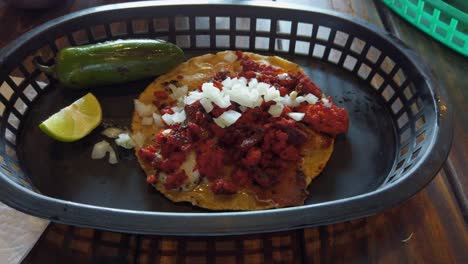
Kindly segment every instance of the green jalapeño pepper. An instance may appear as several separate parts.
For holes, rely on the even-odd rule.
[[[64,86],[72,88],[83,88],[120,83],[151,77],[162,74],[168,71],[185,60],[184,52],[175,45],[161,40],[143,39],[130,39],[126,40],[119,40],[81,46],[65,48],[59,51],[55,59],[55,65],[51,66],[37,65],[40,70],[52,75],[60,81]]]

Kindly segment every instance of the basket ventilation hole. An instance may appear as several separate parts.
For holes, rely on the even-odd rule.
[[[68,47],[72,46],[71,45],[68,39],[64,36],[60,37],[55,40],[55,45],[56,45],[58,49],[62,49]],[[98,38],[96,37],[95,37],[96,39]]]
[[[229,40],[230,40],[229,36],[217,35],[216,38],[216,47],[221,48],[228,48],[229,46]]]
[[[414,102],[413,104],[411,104],[410,108],[413,115],[413,116],[417,114],[418,112],[419,114],[420,109],[421,109],[418,103],[418,101]],[[419,101],[419,98],[418,99]]]
[[[396,170],[400,169],[403,165],[405,161],[403,160],[401,160],[397,165],[395,169]]]
[[[382,95],[385,100],[386,101],[388,102],[392,97],[395,93],[394,89],[389,85],[387,85],[384,90],[383,89]]]
[[[153,21],[154,28],[155,32],[168,32],[169,30],[169,23],[168,18],[155,18]]]
[[[6,144],[5,145],[5,151],[7,155],[14,159],[16,159],[16,151],[11,147]]]
[[[96,41],[97,40],[104,40],[108,38],[109,37],[106,32],[104,25],[96,25],[91,28],[91,30],[92,34]]]
[[[289,47],[290,41],[289,39],[281,39],[279,37],[275,43],[275,51],[282,52],[287,52],[289,51]]]
[[[5,82],[4,81],[0,87],[0,94],[8,101],[11,97],[14,92],[14,90]]]
[[[358,71],[358,76],[362,78],[363,79],[367,79],[367,78],[369,75],[372,69],[367,64],[363,63],[362,63]]]
[[[425,133],[423,130],[423,132],[419,134],[416,138],[416,144],[420,144],[423,140],[424,142],[425,137]]]
[[[308,54],[308,52],[310,48],[310,44],[309,42],[301,41],[296,41],[295,52],[296,54],[300,54],[304,55]]]
[[[416,19],[417,12],[412,8],[408,8],[406,13],[409,17],[414,19],[415,17]]]
[[[118,37],[127,35],[127,24],[124,22],[115,22],[110,25],[111,29],[111,33],[113,37]]]
[[[205,30],[209,29],[209,17],[196,17],[195,20],[195,26],[196,30]],[[188,27],[188,18],[187,20],[187,29]]]
[[[0,167],[2,168],[3,172],[7,174],[8,176],[12,176],[12,172],[11,172],[10,168],[3,164],[1,164]]]
[[[393,113],[395,114],[397,113],[402,109],[403,105],[400,99],[401,98],[397,98],[393,104],[391,106]]]
[[[5,139],[14,145],[16,145],[16,135],[7,128],[5,130]]]
[[[380,67],[385,73],[389,74],[391,72],[395,65],[395,62],[391,59],[389,57],[385,57]]]
[[[324,41],[328,41],[330,35],[331,29],[327,27],[321,26],[318,27],[317,35],[317,39],[324,40]]]
[[[348,70],[351,71],[353,71],[357,63],[357,59],[354,57],[350,55],[347,55],[343,64],[343,67]]]
[[[404,168],[403,173],[406,173],[412,166],[412,164],[408,165],[408,166]]]
[[[414,160],[419,154],[421,150],[421,148],[419,148],[413,152],[411,158],[411,160]]]
[[[409,119],[408,120],[408,116],[406,112],[404,112],[403,115],[400,116],[400,118],[398,118],[397,123],[398,123],[398,127],[401,128],[408,123]]]
[[[8,123],[16,129],[18,129],[20,122],[20,121],[17,116],[13,113],[11,112],[9,115],[8,119]]]
[[[358,38],[354,38],[352,43],[350,49],[358,54],[361,54],[362,51],[366,43],[367,42],[365,42]]]
[[[46,62],[50,61],[50,60],[54,59],[55,55],[55,54],[52,49],[49,45],[45,45],[38,50],[37,55],[38,56],[41,58],[41,61]],[[85,29],[81,31],[85,34],[85,41],[88,42],[88,41]]]
[[[373,76],[373,77],[371,81],[371,85],[377,90],[381,87],[384,81],[383,77],[377,73]]]
[[[46,74],[42,73],[38,75],[35,79],[36,84],[42,89],[46,87],[49,82],[49,80]]]
[[[261,50],[267,50],[269,47],[269,43],[270,39],[266,37],[255,37],[255,48]]]
[[[24,114],[24,113],[28,108],[28,107],[23,101],[21,98],[18,98],[15,103],[14,106],[14,107],[19,113]]]
[[[76,45],[81,45],[90,43],[89,42],[89,40],[87,34],[85,30],[79,30],[72,33],[73,40],[75,41]]]
[[[324,45],[316,44],[314,46],[313,54],[312,54],[314,57],[321,58],[323,57],[325,49],[325,46]]]
[[[445,38],[446,37],[448,32],[443,28],[439,26],[436,26],[435,31],[435,33],[443,38]]]
[[[197,35],[196,38],[196,45],[197,47],[201,47],[206,48],[210,46],[210,39],[209,35]]]
[[[409,100],[413,97],[414,93],[414,89],[413,85],[408,85],[404,90],[404,92],[403,93],[406,99]]]
[[[190,46],[190,37],[187,35],[180,35],[176,36],[176,45],[182,48],[189,48]]]
[[[189,18],[184,16],[176,16],[174,19],[175,30],[178,31],[185,31],[190,29],[189,22]],[[206,18],[206,21],[208,18],[206,17],[197,17],[195,19],[195,25],[196,29],[207,29],[208,27],[208,23],[204,21],[205,19]]]
[[[401,149],[400,152],[399,156],[401,157],[405,155],[407,152],[408,154],[409,149],[409,145],[407,145]]]
[[[249,31],[250,27],[250,18],[244,17],[239,17],[237,18],[236,19],[236,31]],[[257,19],[257,30],[259,30],[258,27],[259,23]]]
[[[403,5],[401,1],[402,0],[395,0],[394,3],[395,7],[399,9],[402,9]]]
[[[399,69],[393,78],[393,81],[399,86],[401,86],[406,79],[406,77],[402,70],[403,69]]]
[[[271,27],[271,20],[269,19],[262,19],[258,18],[257,20],[256,18],[256,31],[261,32],[269,32]],[[246,17],[245,22],[242,23],[247,26],[244,27],[245,30],[249,30],[249,27],[250,19]],[[241,28],[236,28],[239,29]],[[242,31],[242,28],[241,29]]]
[[[338,50],[332,48],[330,51],[328,58],[328,62],[329,61],[335,64],[339,64],[338,63],[342,55],[342,52]]]
[[[419,24],[427,28],[428,30],[431,26],[431,22],[432,23],[430,19],[423,15],[420,17]]]
[[[349,35],[348,34],[341,31],[337,31],[335,35],[334,43],[340,46],[345,46],[346,43],[349,37]]]
[[[142,19],[137,19],[139,20],[134,20],[132,21],[133,31],[136,34],[143,34],[148,33],[148,25],[147,21]]]
[[[465,43],[465,41],[457,36],[453,36],[452,41],[452,43],[460,47],[464,47]]]
[[[369,49],[369,50],[366,55],[366,58],[372,62],[372,63],[376,63],[379,58],[382,52],[373,46],[372,45]]]
[[[249,37],[247,36],[236,36],[236,48],[245,49],[247,49],[249,46]]]
[[[424,116],[421,116],[420,119],[419,117],[415,123],[415,130],[418,131],[423,127],[426,122]]]
[[[216,29],[227,30],[229,29],[230,24],[230,18],[228,17],[216,17],[215,24]]]
[[[393,176],[389,177],[386,183],[390,183],[394,181],[395,180],[396,180],[395,176],[397,175],[391,175]]]
[[[312,36],[312,32],[313,26],[312,24],[304,23],[299,22],[297,26],[297,35],[300,36],[310,37]]]
[[[4,117],[3,116],[3,114],[5,109],[5,105],[1,102],[0,103],[0,116]]]
[[[404,130],[400,135],[400,144],[402,144],[402,145],[406,144],[409,139],[411,135],[410,129],[408,128]]]
[[[291,32],[292,21],[291,23],[291,21],[278,20],[277,23],[277,33],[288,34],[292,33]]]
[[[17,67],[9,74],[11,78],[12,81],[18,86],[20,86],[23,81],[24,81],[25,75],[22,70],[21,71],[19,67]],[[27,72],[26,74],[28,74]]]

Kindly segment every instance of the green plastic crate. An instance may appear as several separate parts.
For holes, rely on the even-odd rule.
[[[468,16],[466,12],[468,11],[468,0],[381,0],[390,8],[409,22],[442,43],[468,57]]]

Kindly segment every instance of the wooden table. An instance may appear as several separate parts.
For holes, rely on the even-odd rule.
[[[224,262],[229,263],[268,263],[272,262],[291,263],[328,263],[332,262],[347,263],[468,263],[467,199],[468,189],[468,118],[466,114],[468,98],[467,82],[468,60],[425,35],[392,13],[378,1],[366,0],[302,0],[297,2],[332,9],[359,17],[386,29],[397,36],[420,53],[423,60],[431,66],[436,76],[449,93],[455,115],[455,139],[449,158],[441,171],[427,187],[412,198],[398,206],[374,216],[338,224],[287,232],[253,235],[208,238],[198,237],[193,238],[179,237],[130,235],[56,224],[51,224],[23,263],[184,263]],[[32,28],[48,20],[67,13],[89,7],[125,1],[103,0],[67,0],[53,8],[42,11],[27,11],[13,9],[0,0],[0,47]]]

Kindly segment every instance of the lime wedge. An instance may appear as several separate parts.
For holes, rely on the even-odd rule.
[[[39,127],[45,134],[56,140],[64,142],[71,142],[79,140],[87,135],[102,122],[102,113],[100,103],[93,94],[89,93],[84,96],[73,103],[69,106],[62,109],[40,124]]]

